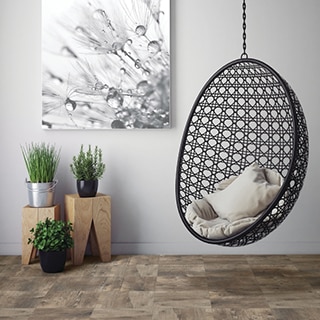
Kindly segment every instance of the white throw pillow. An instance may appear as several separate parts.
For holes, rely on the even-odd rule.
[[[231,222],[233,222],[246,217],[254,217],[266,208],[273,200],[280,189],[283,180],[281,175],[269,169],[259,168],[257,164],[253,164],[248,167],[228,186],[224,190],[213,193],[206,196],[207,201],[209,202],[218,216]],[[266,180],[272,177],[271,181]]]

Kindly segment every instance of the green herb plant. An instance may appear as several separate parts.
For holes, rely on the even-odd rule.
[[[23,156],[27,171],[29,175],[29,181],[33,183],[45,182],[50,182],[54,181],[54,179],[60,159],[60,148],[58,151],[55,146],[48,143],[49,144],[43,143],[36,143],[26,144],[25,147],[21,146]]]
[[[59,220],[55,220],[48,218],[44,221],[39,221],[36,225],[36,227],[31,229],[30,232],[34,236],[28,239],[28,244],[32,243],[35,248],[42,251],[62,251],[69,248],[72,248],[74,243],[71,234],[73,227],[70,221],[66,222]]]
[[[87,181],[92,180],[96,180],[101,179],[105,170],[105,165],[102,160],[102,150],[96,146],[92,151],[91,145],[89,145],[88,150],[85,152],[82,144],[78,156],[73,156],[73,161],[70,165],[70,168],[74,176],[77,180],[83,180]]]

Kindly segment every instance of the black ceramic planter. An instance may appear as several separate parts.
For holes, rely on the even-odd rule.
[[[40,263],[41,267],[44,272],[49,273],[55,273],[62,272],[64,269],[65,264],[66,260],[66,255],[67,251],[66,250],[60,251],[51,251],[47,252],[39,250]]]
[[[98,186],[98,180],[87,180],[89,181],[83,180],[77,180],[77,190],[80,197],[95,197],[97,192]]]

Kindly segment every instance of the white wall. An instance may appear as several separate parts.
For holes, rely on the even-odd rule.
[[[272,66],[291,84],[304,108],[310,135],[310,156],[309,169],[304,188],[294,209],[282,225],[266,238],[255,244],[241,248],[226,248],[206,244],[192,237],[182,224],[176,208],[174,187],[176,159],[184,124],[197,94],[210,75],[226,63],[239,57],[242,52],[242,23],[241,0],[171,0],[171,27],[172,105],[173,127],[167,130],[107,131],[42,131],[41,125],[41,0],[0,0],[0,102],[1,110],[0,143],[1,147],[0,166],[1,185],[0,200],[0,254],[21,254],[21,210],[28,200],[24,181],[26,174],[19,145],[32,141],[42,141],[53,142],[62,147],[62,158],[58,173],[57,201],[63,204],[63,194],[76,192],[74,180],[69,170],[69,164],[73,155],[77,153],[81,144],[97,144],[103,149],[107,170],[98,191],[112,195],[112,233],[113,253],[176,254],[191,254],[320,253],[320,216],[318,207],[319,173],[318,165],[320,156],[318,132],[320,91],[320,36],[320,0],[247,0],[248,50],[249,56],[263,60]]]

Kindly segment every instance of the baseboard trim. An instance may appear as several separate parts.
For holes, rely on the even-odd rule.
[[[197,241],[195,242],[183,242],[147,243],[112,243],[112,255],[118,255],[122,254],[125,255],[129,254],[138,255],[194,255],[198,254],[237,255],[241,254],[251,255],[258,255],[301,254],[320,254],[320,242],[287,242],[265,243],[261,241],[257,243],[242,247],[233,248],[225,247],[203,243]],[[17,243],[2,243],[0,246],[0,255],[21,255],[21,244]]]
[[[195,254],[216,254],[231,255],[248,254],[257,255],[264,254],[268,255],[289,254],[320,254],[320,242],[281,242],[264,244],[262,242],[242,247],[232,248],[196,242],[189,243],[185,242],[181,243],[112,243],[112,254],[166,254],[171,255],[175,254],[179,255],[184,254],[188,255]]]

